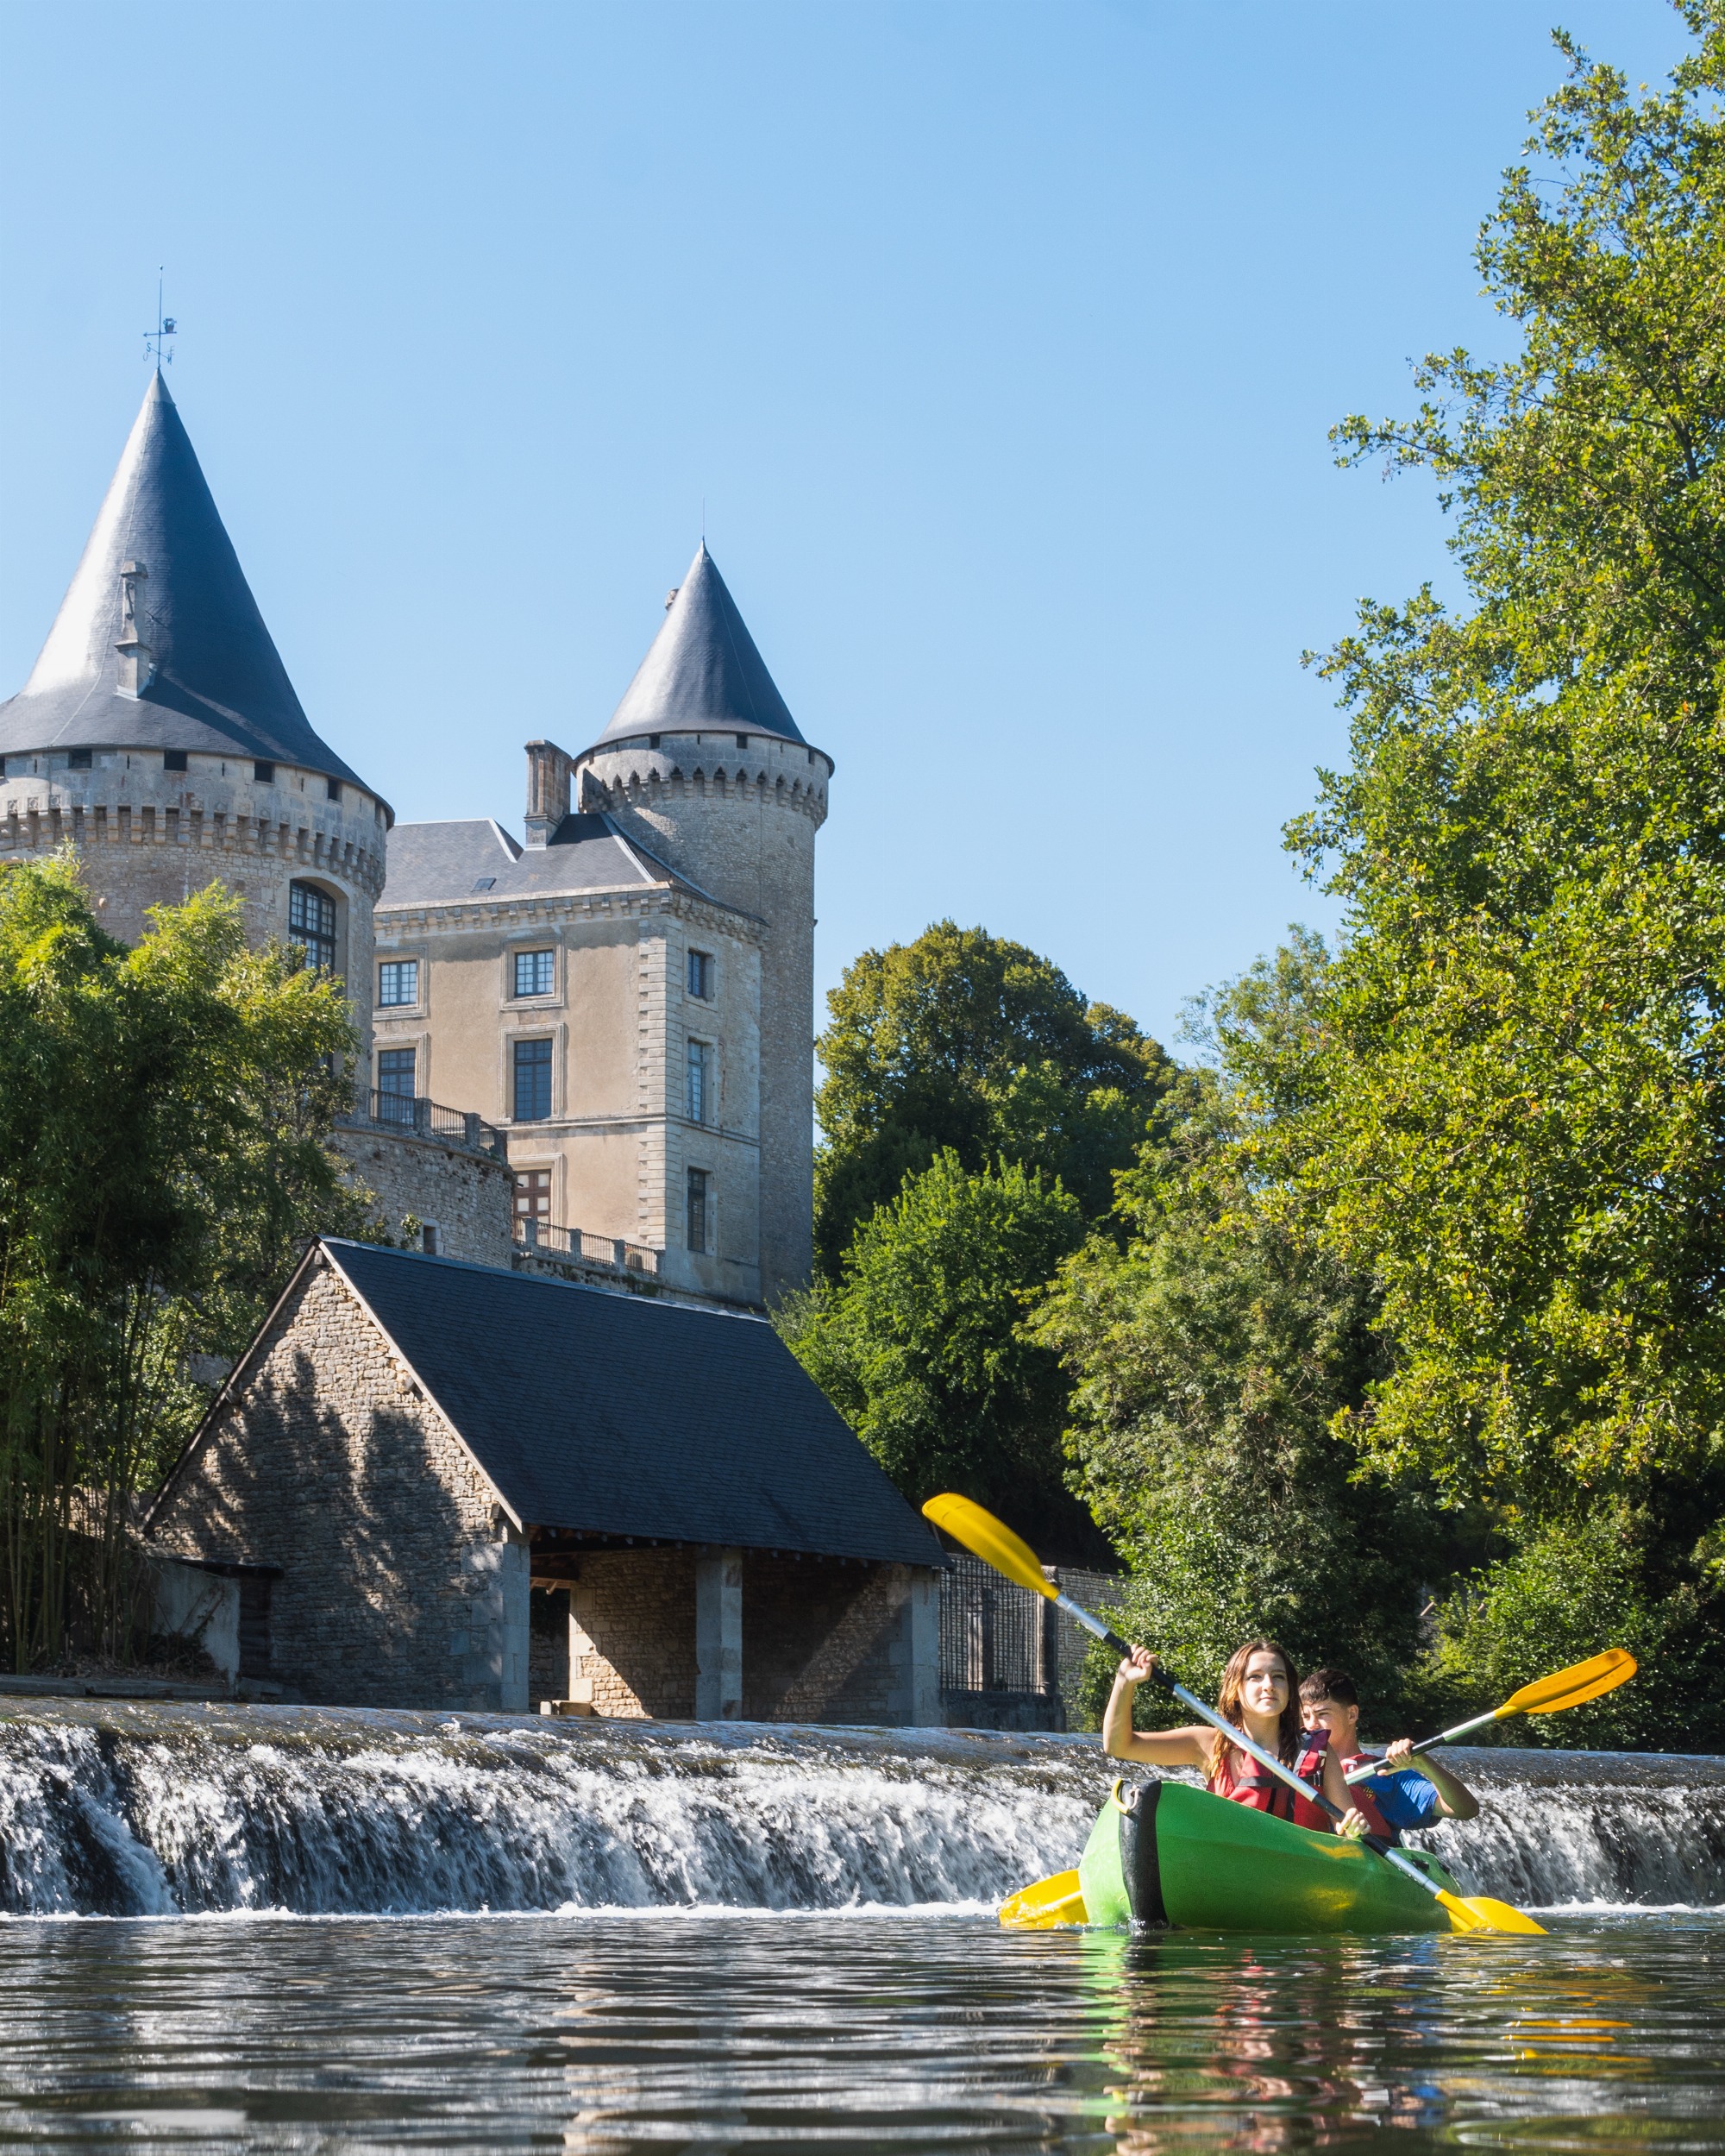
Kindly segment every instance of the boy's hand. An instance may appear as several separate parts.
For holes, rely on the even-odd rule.
[[[1363,1814],[1357,1807],[1350,1807],[1337,1826],[1337,1832],[1345,1839],[1358,1839],[1368,1831],[1367,1823]]]

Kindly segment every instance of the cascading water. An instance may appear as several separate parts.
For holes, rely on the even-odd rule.
[[[221,1708],[66,1702],[0,1719],[0,1909],[16,1914],[148,1914],[273,1909],[308,1914],[724,1905],[776,1910],[993,1902],[1019,1884],[1072,1864],[1114,1771],[1092,1740],[956,1732],[566,1723],[304,1708]],[[1528,1903],[1725,1903],[1725,1761],[1502,1751],[1456,1755],[1486,1802],[1482,1820],[1428,1838],[1465,1887]]]

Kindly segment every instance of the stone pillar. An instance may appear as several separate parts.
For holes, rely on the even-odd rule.
[[[737,1720],[742,1716],[743,1554],[738,1549],[726,1549],[712,1556],[699,1558],[696,1565],[696,1719]]]
[[[940,1575],[930,1565],[906,1565],[900,1577],[906,1579],[906,1597],[900,1606],[897,1637],[888,1650],[893,1664],[893,1720],[905,1729],[940,1729],[947,1719],[940,1707]]]

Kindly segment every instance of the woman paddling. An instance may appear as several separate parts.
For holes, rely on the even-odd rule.
[[[1132,1729],[1132,1701],[1138,1686],[1151,1675],[1156,1661],[1146,1649],[1138,1648],[1119,1665],[1103,1723],[1104,1749],[1112,1757],[1160,1766],[1191,1766],[1201,1769],[1210,1792],[1322,1832],[1333,1831],[1330,1819],[1314,1803],[1295,1795],[1257,1762],[1207,1725],[1196,1725],[1164,1732],[1141,1732]],[[1298,1674],[1286,1651],[1273,1641],[1258,1638],[1238,1649],[1226,1666],[1217,1699],[1217,1711],[1264,1749],[1275,1754],[1346,1814],[1339,1831],[1356,1835],[1366,1828],[1325,1728],[1303,1729]]]

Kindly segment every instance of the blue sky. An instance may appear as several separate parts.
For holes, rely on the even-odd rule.
[[[1396,597],[1448,568],[1429,490],[1333,469],[1325,432],[1346,412],[1404,407],[1410,355],[1502,338],[1471,263],[1471,237],[1559,66],[1547,31],[1559,19],[1640,80],[1662,77],[1683,47],[1664,0],[1273,5],[1101,0],[607,5],[299,0],[290,7],[7,0],[0,8],[0,173],[8,321],[0,442],[0,695],[21,686],[72,569],[141,392],[158,261],[183,333],[169,382],[312,723],[409,819],[492,813],[519,830],[525,739],[585,746],[618,700],[702,529],[805,732],[838,760],[820,860],[820,988],[855,954],[949,915],[1025,940],[1167,1039],[1184,997],[1247,964],[1294,919],[1333,919],[1282,852],[1279,829],[1344,748],[1343,723],[1298,657],[1346,630],[1359,594]]]

